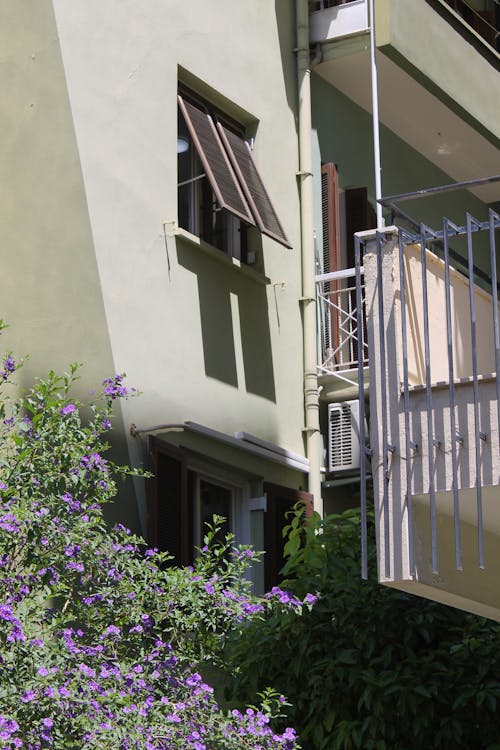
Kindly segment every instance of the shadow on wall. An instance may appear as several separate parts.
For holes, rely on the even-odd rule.
[[[294,50],[296,43],[295,12],[295,3],[291,2],[286,3],[281,0],[275,0],[275,9],[277,29],[278,34],[283,73],[283,78],[287,102],[290,109],[295,113],[297,110],[297,95],[296,62]]]
[[[269,321],[267,294],[265,286],[248,279],[230,267],[226,267],[201,253],[198,249],[177,242],[177,256],[179,264],[197,276],[205,372],[207,376],[275,402],[276,398]],[[241,337],[244,383],[238,383],[238,378],[235,341]],[[231,302],[231,294],[237,298],[238,316],[234,314]],[[234,321],[239,316],[240,332],[234,330]]]

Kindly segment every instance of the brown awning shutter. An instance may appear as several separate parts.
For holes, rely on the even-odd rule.
[[[245,140],[225,127],[221,123],[217,123],[218,130],[252,211],[254,215],[257,225],[262,233],[271,237],[286,247],[291,247],[268,195],[254,161],[249,147]]]
[[[221,142],[211,116],[198,108],[179,95],[178,98],[179,106],[209,181],[220,207],[226,209],[249,224],[256,225],[236,177],[230,161]]]

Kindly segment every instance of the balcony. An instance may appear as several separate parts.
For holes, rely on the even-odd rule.
[[[364,331],[360,337],[358,327],[358,308],[361,303],[361,319],[364,319],[364,284],[361,282],[357,298],[355,267],[340,271],[316,276],[318,363],[318,375],[322,401],[333,401],[341,391],[344,398],[351,392],[357,396],[359,384],[359,358],[361,353],[366,382],[368,382],[368,348]],[[361,280],[363,277],[363,269],[361,269]]]
[[[493,0],[485,0],[480,4],[481,8],[476,8],[472,2],[465,0],[443,0],[462,20],[468,27],[476,33],[489,45],[499,53],[500,39],[499,23],[500,21],[500,9],[498,4]]]
[[[422,225],[418,232],[392,228],[359,240],[364,246],[364,266],[370,381],[370,442],[375,504],[379,574],[380,582],[500,620],[500,592],[497,579],[500,560],[500,346],[495,235],[500,226],[500,216],[491,209],[486,217],[466,216],[462,227],[444,219],[442,229],[432,230]],[[451,259],[454,248],[462,244],[462,273]],[[490,290],[485,289],[484,265],[489,263]],[[483,270],[476,268],[476,258],[481,258]]]
[[[456,182],[473,179],[482,174],[500,173],[500,123],[497,104],[500,99],[500,54],[444,0],[378,0],[375,4],[375,37],[380,122]],[[355,1],[316,9],[319,3],[314,3],[310,18],[311,42],[320,47],[319,61],[313,72],[368,112],[372,112],[369,20],[365,0]],[[474,194],[486,204],[494,200],[489,186],[474,188]]]
[[[369,31],[368,10],[368,0],[323,0],[314,4],[315,10],[311,13],[310,22],[310,42],[316,44],[323,41],[343,38],[354,34],[365,33]]]

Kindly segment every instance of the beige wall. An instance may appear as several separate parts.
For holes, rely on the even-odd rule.
[[[408,330],[408,364],[410,385],[425,384],[425,356],[421,246],[412,245],[405,248],[406,315]],[[445,266],[443,261],[430,251],[426,251],[430,362],[431,382],[435,384],[449,381],[445,285]],[[469,289],[468,278],[451,268],[450,273],[450,291],[454,379],[472,377],[472,360]],[[476,350],[478,373],[484,377],[495,371],[495,353],[494,346],[492,297],[475,284],[474,295],[476,316],[477,344]],[[399,351],[400,363],[403,354]]]

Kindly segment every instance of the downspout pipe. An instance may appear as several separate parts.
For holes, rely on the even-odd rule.
[[[321,472],[322,444],[319,423],[319,399],[317,369],[315,275],[312,160],[311,139],[311,93],[310,80],[311,70],[309,44],[309,15],[308,0],[296,0],[297,52],[299,155],[299,172],[301,231],[302,287],[303,376],[304,396],[306,455],[309,461],[309,492],[313,495],[314,509],[323,516],[323,506],[321,494]]]

